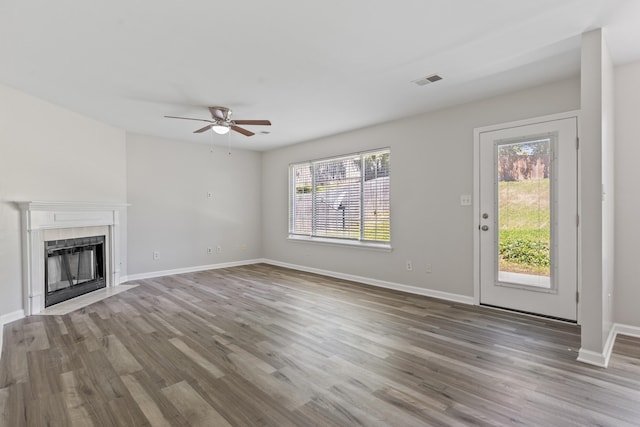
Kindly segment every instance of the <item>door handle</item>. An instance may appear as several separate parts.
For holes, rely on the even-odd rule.
[[[490,229],[489,228],[487,225],[484,225],[481,227],[482,231],[486,231]]]

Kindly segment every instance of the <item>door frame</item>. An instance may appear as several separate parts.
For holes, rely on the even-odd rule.
[[[501,130],[509,128],[565,119],[571,118],[575,118],[577,123],[577,128],[578,142],[580,139],[580,112],[577,110],[559,113],[521,120],[474,128],[474,157],[473,174],[474,178],[473,189],[473,244],[474,254],[473,271],[474,301],[476,305],[480,305],[480,202],[480,134],[486,132]],[[582,239],[581,234],[581,221],[579,221],[577,232],[577,289],[580,296],[582,293],[582,268],[581,243]],[[578,149],[577,158],[577,207],[578,217],[581,217],[581,183],[580,178],[581,165],[580,152]],[[577,324],[581,324],[582,314],[582,298],[579,298],[577,304]]]

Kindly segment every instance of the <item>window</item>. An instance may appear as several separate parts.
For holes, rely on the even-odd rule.
[[[390,149],[374,151],[290,165],[289,230],[291,236],[325,239],[336,239],[389,244],[390,240]]]

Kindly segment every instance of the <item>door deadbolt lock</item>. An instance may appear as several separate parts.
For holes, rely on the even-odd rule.
[[[483,213],[482,216],[483,219],[488,219],[489,216],[488,213]]]
[[[488,229],[490,228],[486,225],[484,225],[480,228],[484,231],[490,230]]]

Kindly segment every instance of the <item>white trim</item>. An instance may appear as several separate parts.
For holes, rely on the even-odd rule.
[[[473,263],[473,296],[474,304],[480,305],[480,214],[480,137],[481,133],[490,132],[498,130],[572,118],[576,118],[576,123],[579,124],[580,118],[580,110],[573,110],[565,112],[553,114],[532,118],[474,128],[474,141],[473,152],[474,156],[473,173],[474,180],[473,185],[473,211],[474,215],[473,222],[473,230],[474,234],[473,245],[474,254]],[[579,224],[577,232],[578,233],[577,250],[577,289],[580,294],[582,287],[581,272],[581,251],[580,247],[581,241],[581,224]],[[580,183],[579,176],[581,164],[580,159],[580,153],[577,154],[578,161],[577,168],[578,196],[577,205],[578,215],[581,216],[580,203]],[[577,307],[577,324],[581,325],[581,299],[578,300]],[[576,132],[577,136],[580,137],[578,125]]]
[[[77,233],[84,233],[78,229],[93,227],[104,227],[105,238],[106,262],[106,287],[117,286],[120,282],[120,244],[123,234],[119,218],[129,204],[121,203],[99,203],[48,201],[25,201],[17,203],[21,211],[22,245],[23,297],[23,305],[26,315],[34,315],[40,313],[45,307],[44,276],[44,250],[45,234],[52,232],[66,233],[67,236],[77,237]]]
[[[615,323],[613,327],[613,328],[616,332],[616,336],[619,335],[624,335],[633,337],[638,338],[640,338],[640,327]]]
[[[606,368],[608,363],[607,357],[602,353],[598,353],[594,351],[588,350],[581,348],[578,353],[577,361],[604,368]]]
[[[581,161],[580,144],[579,142],[581,137],[580,132],[580,117],[577,112],[576,133],[578,139],[577,156],[577,163],[576,167],[577,175],[577,196],[576,200],[577,206],[578,223],[577,234],[577,265],[576,267],[578,300],[577,307],[577,324],[580,325],[582,324],[582,274],[582,211],[582,200],[581,196],[582,192],[582,183],[580,178],[581,174]]]
[[[480,135],[482,128],[475,128],[474,133],[473,156],[474,154],[473,173],[473,234],[473,251],[474,255],[473,260],[473,298],[476,305],[480,305],[480,217],[480,166]]]
[[[616,325],[613,325],[610,331],[606,341],[603,347],[602,353],[582,348],[579,349],[577,360],[581,362],[604,368],[607,368],[611,355],[617,332]]]
[[[611,329],[608,334],[607,339],[603,348],[604,364],[605,369],[608,366],[617,334],[617,329],[616,331],[615,325],[612,325]]]
[[[612,327],[605,343],[602,353],[598,353],[590,350],[582,349],[579,350],[578,361],[605,368],[608,366],[612,353],[615,341],[618,335],[623,335],[640,338],[640,327],[615,323]]]
[[[267,259],[255,259],[249,260],[191,267],[177,269],[127,275],[126,280],[130,282],[138,280],[202,271],[263,263],[326,276],[365,284],[382,288],[396,290],[413,294],[471,305],[475,304],[473,297],[450,293],[390,282],[359,276],[320,269],[298,265]]]
[[[570,118],[579,118],[580,114],[580,110],[573,110],[565,112],[553,114],[526,119],[502,123],[475,128],[474,129],[474,136],[479,133],[488,132],[505,129],[516,127],[526,126],[539,123],[550,122]]]
[[[209,270],[233,267],[255,264],[263,262],[261,259],[254,259],[252,260],[248,260],[232,262],[214,264],[197,266],[168,270],[148,272],[144,273],[132,274],[126,277],[127,281],[143,280],[145,279],[161,277],[179,274],[189,273]]]
[[[4,326],[7,324],[25,317],[25,313],[22,309],[0,316],[0,357],[2,353],[3,343],[3,334]]]
[[[264,259],[260,262],[301,271],[318,274],[326,276],[365,284],[382,288],[395,290],[413,294],[466,304],[473,305],[475,304],[474,298],[467,296],[428,289],[370,278],[320,269],[298,265],[268,259]]]
[[[391,252],[393,249],[390,243],[377,243],[368,241],[334,238],[326,238],[314,236],[308,236],[289,234],[288,239],[289,241],[301,243],[308,243],[328,245],[353,247]]]
[[[105,211],[121,209],[124,209],[132,205],[125,203],[109,203],[79,202],[57,201],[26,201],[22,202],[16,202],[21,210],[42,211],[50,211],[54,212],[61,211]]]
[[[6,324],[10,323],[14,321],[19,320],[25,317],[25,313],[24,310],[20,309],[10,313],[0,316],[0,325],[4,326]]]

